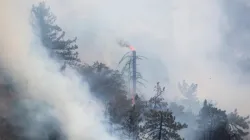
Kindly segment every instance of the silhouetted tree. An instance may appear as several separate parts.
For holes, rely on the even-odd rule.
[[[167,140],[171,139],[180,140],[182,139],[178,133],[178,131],[182,129],[187,127],[187,125],[179,122],[176,122],[172,112],[168,109],[167,104],[167,103],[162,101],[165,99],[161,97],[163,92],[165,91],[165,88],[161,88],[159,81],[155,87],[156,95],[149,100],[149,104],[148,109],[150,110],[146,110],[144,116],[144,121],[141,130],[141,137],[145,139],[163,140]]]
[[[126,99],[127,94],[126,85],[124,80],[122,76],[119,72],[119,71],[111,69],[104,64],[99,62],[96,62],[92,65],[86,65],[88,64],[82,65],[83,66],[79,69],[79,73],[83,75],[83,80],[87,81],[89,83],[90,89],[94,95],[100,99],[107,101],[113,100],[117,98],[121,101],[121,99]]]
[[[137,106],[134,106],[130,108],[127,112],[125,116],[123,117],[123,121],[121,127],[122,125],[121,130],[122,130],[124,135],[128,137],[127,138],[134,140],[138,140],[139,139],[140,129],[140,124],[142,120],[142,118],[140,110],[135,108]]]
[[[145,113],[145,123],[142,127],[141,132],[142,130],[142,137],[146,139],[168,140],[170,139],[181,140],[181,138],[178,132],[180,130],[187,127],[187,125],[186,124],[182,124],[178,122],[175,121],[175,118],[170,110],[163,111],[159,110],[155,110],[151,109],[149,112]]]
[[[209,103],[205,100],[202,108],[200,111],[197,122],[198,122],[198,131],[200,135],[198,136],[198,140],[230,140],[231,138],[231,137],[228,131],[228,121],[227,117],[226,112],[219,109],[215,107],[211,104]]]
[[[137,128],[133,128],[137,125],[135,124],[130,124],[133,122],[137,122],[136,118],[135,118],[139,112],[137,114],[137,110],[133,110],[133,108],[131,108],[131,102],[132,101],[127,98],[127,90],[125,82],[123,78],[122,74],[119,73],[119,71],[111,69],[107,66],[104,64],[99,62],[95,62],[93,65],[89,65],[85,64],[79,69],[79,74],[80,72],[83,76],[83,80],[88,82],[90,87],[91,92],[106,105],[106,109],[105,114],[108,119],[109,126],[109,130],[112,134],[114,131],[121,130],[119,132],[123,131],[123,134],[127,136],[132,136],[133,130],[132,132],[132,127],[134,131]],[[133,116],[131,121],[130,115]]]
[[[178,87],[181,93],[184,97],[184,99],[182,99],[180,103],[186,107],[184,108],[195,113],[197,113],[200,109],[201,107],[196,94],[197,94],[197,89],[198,85],[193,83],[190,86],[184,79],[182,83],[178,83]]]
[[[159,82],[158,81],[155,87],[154,88],[155,93],[156,91],[156,95],[150,98],[148,102],[148,107],[151,109],[163,109],[165,108],[166,110],[167,106],[167,104],[168,103],[164,102],[164,97],[163,99],[162,95],[165,91],[165,87],[161,88],[163,87],[161,87]]]
[[[133,69],[133,59],[134,59],[132,54],[130,50],[129,52],[125,53],[119,62],[119,65],[124,64],[121,69],[121,73],[124,77],[127,83],[129,84],[128,89],[130,92],[131,88],[130,89],[131,85]],[[146,81],[138,70],[136,72],[136,83],[139,85],[145,86],[144,83],[145,81],[146,83]],[[127,42],[121,41],[119,41],[118,44],[123,47],[127,47],[130,46]],[[138,61],[145,59],[147,58],[143,56],[141,56],[137,54],[135,60],[136,58],[137,64],[138,66]],[[139,89],[137,85],[136,91],[137,89],[137,93],[136,94],[140,93],[139,92],[138,93]]]
[[[235,109],[234,112],[232,112],[227,115],[229,123],[229,127],[230,133],[233,137],[233,140],[243,140],[243,138],[249,134],[248,129],[249,129],[249,125],[250,121],[249,120],[249,116],[243,117],[238,114],[237,109]]]
[[[55,23],[56,19],[56,16],[50,11],[50,7],[47,7],[45,2],[40,2],[37,6],[33,5],[32,10],[33,20],[32,22],[34,29],[39,31],[37,34],[40,38],[43,46],[46,47],[49,52],[50,56],[59,60],[71,66],[73,66],[77,65],[80,61],[78,57],[78,52],[76,51],[78,47],[75,43],[77,38],[64,40],[65,32]]]
[[[131,100],[129,103],[130,106],[128,110],[125,112],[121,118],[123,120],[121,120],[122,122],[120,126],[121,126],[119,130],[123,131],[122,132],[123,138],[125,135],[125,137],[130,139],[137,140],[139,139],[140,129],[140,124],[142,123],[143,119],[143,114],[145,106],[144,102],[141,97],[137,95],[135,98],[137,100],[133,106],[131,106]]]
[[[173,113],[173,114],[178,122],[185,123],[189,126],[187,127],[189,128],[183,129],[178,133],[182,136],[185,137],[186,140],[194,140],[196,135],[196,133],[195,131],[197,128],[196,116],[193,112],[189,111],[186,111],[184,107],[184,106],[176,104],[178,103],[173,102],[169,104],[169,108]]]

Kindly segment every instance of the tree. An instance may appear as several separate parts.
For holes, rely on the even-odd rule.
[[[96,62],[92,65],[88,65],[86,64],[81,66],[80,70],[79,68],[79,73],[83,76],[83,80],[88,82],[91,91],[95,96],[103,101],[108,102],[111,100],[119,99],[120,101],[123,99],[127,99],[127,94],[126,85],[124,80],[122,76],[119,72],[119,71],[111,69],[107,66],[105,64],[98,62]]]
[[[179,83],[178,84],[179,89],[184,96],[189,99],[193,100],[197,100],[196,93],[198,85],[193,83],[190,85],[188,85],[184,79],[182,83],[183,84]]]
[[[135,107],[137,106],[135,106],[133,107],[132,107],[128,110],[123,119],[122,124],[121,130],[122,130],[124,135],[128,137],[127,138],[134,140],[138,140],[139,138],[140,128],[140,124],[142,120],[141,113],[139,109],[133,108]]]
[[[185,99],[181,100],[181,104],[185,106],[186,109],[190,110],[195,113],[200,109],[200,104],[197,97],[197,91],[198,85],[193,83],[190,86],[184,79],[182,83],[178,83],[178,87],[180,91],[184,97],[184,98]]]
[[[248,129],[249,129],[249,125],[250,121],[249,120],[249,116],[243,117],[239,115],[238,114],[237,109],[235,109],[234,112],[232,112],[227,115],[229,123],[229,128],[231,135],[233,135],[235,140],[243,140],[243,138],[249,134]]]
[[[163,111],[159,110],[155,110],[151,109],[150,111],[145,114],[145,123],[142,128],[142,137],[146,139],[153,139],[162,140],[160,139],[166,140],[173,139],[177,140],[181,140],[181,138],[179,134],[177,132],[182,129],[184,128],[188,128],[186,124],[182,124],[178,122],[175,121],[175,118],[170,110]]]
[[[164,100],[161,96],[162,94],[165,90],[165,88],[161,88],[158,81],[156,88],[156,95],[149,100],[149,110],[145,112],[144,119],[145,119],[141,129],[141,137],[145,139],[151,139],[155,140],[155,139],[159,140],[164,139],[162,140],[167,140],[171,139],[180,140],[182,139],[178,133],[177,132],[182,129],[187,127],[187,125],[175,121],[175,118],[172,113],[167,107],[167,103],[164,103],[163,100]]]
[[[130,50],[129,52],[125,53],[119,62],[119,65],[124,64],[121,70],[122,75],[126,78],[126,82],[129,84],[128,88],[129,92],[131,89],[130,89],[132,78],[133,80],[133,74],[132,76],[133,70],[133,59],[137,59],[136,60],[136,61],[146,59],[144,56],[141,56],[137,54],[136,57],[137,58],[133,58],[133,53],[132,55]],[[143,82],[147,81],[143,78],[143,77],[140,72],[136,71],[136,83],[141,85],[144,86],[145,86]],[[118,44],[122,47],[129,47],[130,49],[130,45],[126,42],[122,41],[119,41]],[[140,91],[138,90],[140,89],[136,88],[137,91]],[[137,63],[136,65],[138,65]]]
[[[228,131],[228,121],[227,117],[226,112],[213,106],[213,105],[209,103],[205,100],[202,108],[200,111],[197,122],[198,123],[199,133],[198,140],[230,140],[231,137]]]
[[[79,73],[83,76],[83,80],[88,82],[90,87],[91,93],[106,104],[106,109],[105,114],[108,119],[109,127],[110,132],[112,133],[116,130],[121,130],[125,136],[130,137],[130,139],[132,135],[137,135],[135,130],[137,130],[139,119],[140,113],[138,109],[141,108],[139,101],[136,104],[136,109],[131,107],[131,101],[127,98],[127,94],[126,85],[122,75],[120,72],[109,68],[109,67],[104,64],[99,62],[96,62],[92,65],[85,64],[79,69]]]
[[[187,127],[189,128],[183,129],[178,133],[183,137],[185,137],[186,140],[194,140],[196,135],[196,133],[195,131],[197,128],[196,116],[193,112],[189,111],[186,111],[184,107],[184,106],[176,104],[178,103],[173,102],[169,104],[169,108],[173,113],[173,114],[178,122],[185,123],[189,126]]]
[[[165,87],[161,88],[163,87],[161,87],[159,82],[158,81],[155,87],[154,88],[155,93],[156,91],[156,95],[149,99],[148,103],[148,107],[152,109],[163,109],[167,107],[167,103],[162,101],[164,101],[164,97],[163,99],[162,95],[165,91]]]
[[[76,51],[78,47],[75,43],[77,39],[78,38],[64,40],[65,32],[55,23],[56,19],[56,16],[51,12],[50,11],[50,7],[47,7],[45,2],[40,2],[37,6],[33,5],[32,9],[33,21],[33,26],[35,30],[39,30],[39,33],[37,34],[41,40],[42,45],[47,49],[51,57],[59,60],[63,63],[68,65],[73,66],[77,65],[80,61],[78,57],[78,52]]]
[[[127,136],[125,137],[131,139],[135,140],[139,140],[140,128],[140,124],[142,123],[143,119],[143,114],[145,107],[145,106],[144,102],[140,96],[136,95],[136,100],[137,100],[133,106],[131,106],[130,107],[127,112],[125,112],[124,116],[122,116],[121,130],[123,131],[123,136]],[[131,103],[129,104],[131,105]]]

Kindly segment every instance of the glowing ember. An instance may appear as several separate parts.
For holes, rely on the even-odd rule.
[[[135,103],[135,99],[133,95],[132,97],[132,105],[136,104]]]
[[[123,41],[120,41],[118,42],[120,46],[129,48],[131,51],[135,51],[135,48],[132,46],[131,46],[127,43]]]
[[[133,46],[129,46],[129,47],[131,51],[135,51],[135,48]]]

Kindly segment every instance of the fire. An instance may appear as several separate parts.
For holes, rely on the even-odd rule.
[[[132,97],[132,105],[136,104],[135,103],[135,99],[133,95]]]
[[[129,47],[131,51],[135,51],[135,48],[133,46],[129,46]]]
[[[131,51],[135,51],[135,48],[134,47],[129,45],[128,43],[121,40],[121,41],[118,42],[120,46],[129,48]]]

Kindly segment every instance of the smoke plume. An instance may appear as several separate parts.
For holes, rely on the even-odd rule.
[[[78,140],[82,139],[91,140],[101,140],[99,139],[109,140],[113,139],[105,131],[105,130],[101,122],[103,120],[102,113],[102,106],[94,99],[90,95],[87,85],[83,84],[73,70],[68,69],[64,74],[58,73],[59,66],[46,55],[46,52],[37,40],[32,34],[31,28],[29,23],[30,9],[34,1],[30,1],[2,0],[0,2],[0,16],[1,20],[0,25],[0,33],[1,37],[0,42],[0,64],[14,79],[22,98],[29,99],[39,100],[47,103],[54,108],[56,116],[62,124],[63,130],[66,134],[69,140]]]
[[[148,97],[152,95],[151,88],[153,84],[160,81],[168,86],[169,96],[179,96],[176,83],[185,79],[189,83],[193,82],[198,84],[198,95],[200,99],[211,99],[217,102],[219,107],[226,109],[230,111],[237,107],[242,114],[248,114],[248,101],[249,82],[242,84],[242,77],[247,76],[235,65],[236,61],[234,58],[236,54],[229,53],[229,48],[238,48],[237,55],[246,52],[238,47],[242,45],[242,36],[248,38],[247,30],[238,31],[237,27],[248,27],[239,25],[246,23],[243,19],[239,11],[246,10],[249,5],[247,1],[241,1],[233,0],[227,1],[205,0],[169,0],[165,1],[161,0],[152,1],[148,0],[141,0],[135,1],[131,0],[121,1],[110,0],[106,1],[96,0],[81,0],[63,1],[58,6],[58,0],[47,1],[58,18],[58,22],[67,32],[69,36],[78,36],[78,43],[80,47],[80,52],[83,61],[88,62],[92,62],[96,60],[101,60],[111,66],[116,67],[119,60],[126,50],[120,48],[116,43],[116,39],[122,38],[130,42],[136,49],[138,54],[145,56],[149,59],[138,63],[142,64],[138,68],[148,82],[146,84],[148,88],[144,92]]]

